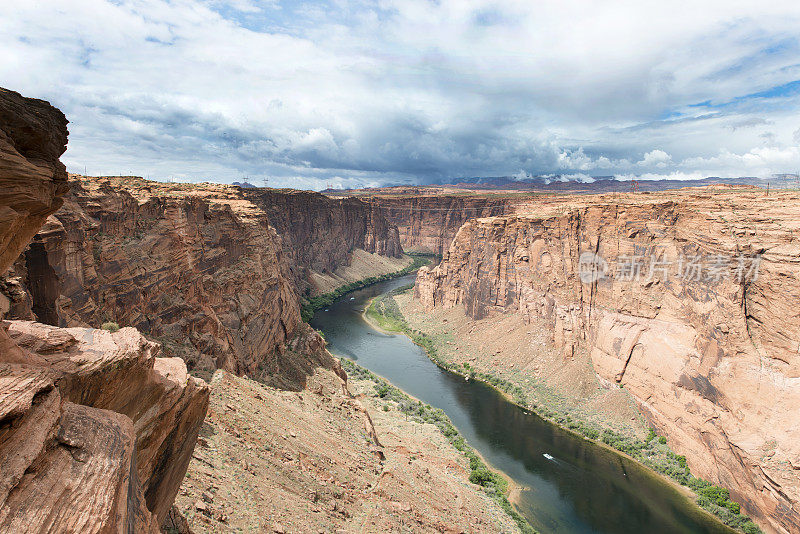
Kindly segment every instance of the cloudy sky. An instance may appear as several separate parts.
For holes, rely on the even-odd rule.
[[[28,0],[5,2],[0,17],[0,86],[48,100],[63,110],[71,122],[69,148],[63,159],[71,171],[93,174],[136,174],[158,179],[229,182],[246,178],[257,184],[311,188],[405,182],[432,182],[459,177],[539,174],[696,177],[709,176],[760,176],[800,170],[800,11],[796,1],[663,1],[654,2],[422,0],[329,1],[237,0]]]

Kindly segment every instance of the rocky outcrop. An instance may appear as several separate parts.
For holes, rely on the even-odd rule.
[[[800,258],[798,194],[791,192],[768,196],[753,190],[698,189],[638,196],[568,198],[539,203],[526,215],[486,218],[467,222],[459,231],[440,266],[420,270],[414,294],[427,306],[463,306],[468,315],[477,319],[493,313],[518,313],[528,320],[550,324],[551,342],[568,359],[579,348],[589,351],[596,372],[611,387],[623,386],[632,394],[651,423],[668,438],[673,449],[686,456],[693,473],[729,488],[733,497],[770,532],[800,532],[800,427],[796,416],[800,403],[800,365],[798,328],[800,303]],[[590,254],[597,254],[608,263],[605,277],[594,276],[604,265]],[[758,265],[756,278],[749,270]]]
[[[243,196],[263,211],[269,222],[283,239],[287,252],[292,258],[292,262],[299,270],[309,270],[320,273],[329,273],[350,261],[350,254],[356,249],[391,257],[401,257],[402,250],[397,228],[389,223],[378,208],[355,198],[333,199],[309,191],[258,189],[241,189]],[[306,276],[298,276],[298,282],[302,285],[307,282]]]
[[[4,281],[0,286],[0,432],[0,532],[156,532],[169,511],[187,467],[208,403],[208,389],[203,382],[187,376],[183,360],[155,358],[160,347],[129,327],[116,333],[86,328],[63,329],[26,321],[2,321],[2,316],[11,308],[10,295],[16,308],[25,309],[26,297],[17,281]],[[48,215],[62,205],[60,197],[66,190],[66,172],[58,160],[66,144],[66,121],[60,112],[46,103],[0,89],[0,269],[4,273]],[[43,270],[33,264],[38,279]],[[41,291],[50,291],[46,279]]]
[[[113,334],[103,330],[78,328],[62,329],[32,322],[10,321],[3,324],[16,348],[13,352],[3,351],[0,367],[0,422],[0,461],[3,465],[0,496],[0,530],[11,532],[156,532],[168,513],[187,468],[208,403],[208,388],[204,383],[187,375],[185,365],[179,358],[156,358],[158,345],[146,340],[135,329],[125,328]]]
[[[66,149],[67,121],[62,113],[45,102],[40,100],[25,98],[15,92],[0,88],[0,273],[4,272],[17,257],[48,216],[61,206],[60,196],[66,192],[66,169],[58,159]]]
[[[300,318],[298,295],[310,293],[312,273],[332,272],[350,260],[356,248],[391,256],[401,255],[397,231],[378,212],[356,199],[332,200],[315,193],[294,191],[249,190],[218,184],[163,184],[136,178],[89,178],[72,176],[64,207],[51,217],[15,267],[16,278],[32,297],[14,305],[19,318],[34,316],[46,323],[62,326],[98,326],[107,321],[134,327],[161,342],[168,354],[181,356],[192,370],[209,371],[220,368],[233,373],[267,377],[288,387],[303,388],[301,369],[332,361],[323,348],[300,359],[289,348],[312,334]]]
[[[295,393],[265,387],[260,383],[219,370],[214,373],[209,413],[176,504],[195,532],[376,533],[390,532],[439,533],[506,533],[519,532],[511,517],[504,513],[497,502],[478,486],[469,482],[469,460],[453,447],[435,425],[409,421],[400,409],[383,410],[388,402],[375,394],[375,381],[355,378],[345,386],[341,378],[328,369],[317,369],[304,391]]]
[[[400,241],[404,250],[415,252],[443,255],[447,250],[456,232],[469,219],[482,217],[503,215],[513,211],[513,200],[499,197],[453,196],[446,195],[432,196],[387,196],[377,195],[369,199],[373,210],[380,210],[389,223],[398,227]]]
[[[254,373],[300,333],[299,307],[281,240],[256,207],[241,198],[236,187],[210,186],[199,191],[180,186],[170,187],[134,179],[112,179],[96,180],[75,178],[63,208],[46,223],[17,266],[17,273],[32,294],[33,312],[40,320],[60,326],[98,326],[107,321],[135,327],[163,343],[167,352],[185,359],[190,368],[210,369],[223,368],[235,373]]]

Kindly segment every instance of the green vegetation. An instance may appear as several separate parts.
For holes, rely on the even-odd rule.
[[[330,305],[336,300],[345,294],[355,290],[411,273],[415,271],[421,267],[430,263],[433,256],[429,255],[412,253],[406,253],[412,257],[412,263],[402,269],[395,272],[377,276],[370,277],[349,283],[339,287],[334,291],[313,297],[307,299],[301,306],[301,317],[304,322],[309,322],[313,316],[315,311],[319,309]]]
[[[372,300],[365,313],[367,318],[382,329],[389,331],[400,332],[408,336],[414,343],[423,348],[434,363],[441,368],[466,377],[480,380],[511,396],[518,405],[527,406],[528,402],[523,389],[509,381],[486,372],[479,372],[471,368],[469,364],[465,362],[462,366],[456,365],[443,359],[439,354],[434,340],[423,332],[410,328],[395,301],[393,296],[409,290],[413,286],[403,286]]]
[[[692,475],[684,457],[676,454],[668,448],[666,436],[658,436],[654,429],[650,428],[646,440],[624,435],[609,428],[602,428],[593,423],[573,419],[568,415],[552,411],[546,407],[533,405],[529,403],[523,388],[505,379],[483,372],[478,372],[468,364],[457,365],[444,359],[438,352],[435,341],[429,335],[409,327],[393,296],[407,291],[409,287],[402,287],[373,299],[366,311],[367,317],[382,329],[404,333],[427,352],[430,359],[441,368],[460,375],[480,380],[511,396],[516,404],[523,408],[535,410],[537,415],[591,441],[599,441],[611,448],[628,455],[649,468],[672,479],[696,492],[698,496],[696,502],[702,508],[710,512],[727,525],[748,534],[754,534],[762,532],[749,517],[741,514],[739,504],[730,500],[728,490]],[[475,475],[476,480],[484,475]]]
[[[113,333],[113,332],[117,332],[120,328],[120,326],[115,322],[106,322],[101,325],[101,329],[106,330]]]
[[[507,497],[508,483],[501,475],[491,470],[467,443],[443,411],[412,398],[385,380],[350,360],[341,358],[342,366],[350,378],[358,380],[369,380],[375,383],[375,396],[387,402],[394,403],[399,411],[415,422],[434,424],[453,446],[469,460],[470,468],[469,481],[478,485],[499,504],[504,511],[514,520],[524,534],[536,534],[535,529],[513,507]],[[383,406],[384,411],[388,411],[388,403]]]

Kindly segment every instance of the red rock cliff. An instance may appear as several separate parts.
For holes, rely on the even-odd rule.
[[[157,532],[173,502],[189,462],[208,403],[208,389],[204,383],[187,376],[185,364],[178,358],[155,358],[160,346],[143,338],[135,329],[127,328],[115,333],[92,329],[62,329],[25,321],[0,322],[0,532]],[[47,103],[0,89],[0,272],[5,272],[48,215],[61,205],[60,197],[66,190],[66,174],[59,160],[67,141],[66,118]],[[0,320],[10,307],[7,297],[0,293]]]
[[[43,322],[61,326],[97,326],[108,320],[136,328],[160,341],[168,353],[182,357],[191,369],[211,371],[220,368],[238,374],[254,375],[278,387],[302,388],[306,376],[318,365],[332,367],[336,362],[322,349],[323,341],[300,320],[299,297],[309,286],[309,272],[329,272],[348,262],[355,248],[392,256],[402,254],[396,228],[390,225],[379,211],[356,199],[333,200],[316,193],[287,190],[250,190],[218,184],[164,184],[131,177],[91,178],[72,176],[64,207],[51,217],[16,266],[16,279],[23,282],[32,298],[16,305],[14,311],[20,318],[36,317]]]
[[[781,193],[767,197],[761,192],[710,189],[631,196],[613,202],[606,196],[543,202],[525,215],[477,219],[462,226],[439,267],[421,270],[414,291],[426,306],[462,306],[473,319],[492,313],[517,313],[550,327],[552,343],[570,358],[578,346],[589,352],[597,374],[611,385],[621,384],[635,397],[646,416],[680,454],[685,454],[693,473],[729,487],[734,498],[769,531],[788,533],[800,532],[800,366],[798,326],[800,322],[800,211],[797,193]],[[675,262],[668,277],[661,270],[648,277],[651,254],[669,260],[724,257],[726,273],[718,278],[704,271],[701,280],[677,277]],[[609,277],[583,284],[579,264],[582,252],[595,252],[609,262]],[[757,279],[738,277],[726,258],[742,256],[748,261],[761,253]],[[635,256],[645,260],[639,281],[615,277]]]
[[[446,252],[456,232],[466,221],[473,218],[502,215],[507,214],[511,208],[512,200],[500,198],[438,195],[440,196],[413,196],[405,197],[376,196],[369,199],[374,208],[380,210],[389,222],[398,227],[400,241],[404,250],[442,255]]]
[[[58,209],[62,202],[60,198],[67,190],[67,173],[59,158],[66,148],[67,121],[63,114],[44,101],[24,98],[17,93],[0,88],[0,273],[4,272],[17,257],[43,223],[47,216]]]
[[[357,248],[391,257],[398,257],[403,253],[397,228],[386,219],[380,209],[355,198],[331,199],[317,193],[307,191],[285,190],[241,189],[241,195],[264,212],[268,222],[283,239],[284,247],[291,259],[291,267],[295,272],[298,285],[304,290],[308,279],[301,271],[310,270],[320,273],[332,273],[336,268],[349,262],[351,252]]]

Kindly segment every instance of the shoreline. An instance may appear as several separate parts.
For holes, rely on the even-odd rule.
[[[342,365],[346,372],[349,365],[367,374],[370,378],[366,378],[378,386],[382,381],[401,395],[406,398],[430,409],[441,413],[449,426],[455,430],[455,436],[448,436],[438,424],[428,421],[420,421],[421,424],[431,424],[446,439],[456,452],[469,459],[471,455],[478,457],[485,467],[495,475],[501,478],[505,486],[503,493],[495,493],[500,497],[494,499],[508,517],[515,522],[520,532],[530,532],[534,534],[539,533],[522,514],[516,508],[511,499],[512,495],[515,499],[525,488],[518,484],[505,473],[493,466],[475,449],[466,441],[444,411],[428,404],[403,390],[381,375],[370,370],[347,357],[338,357],[340,361],[348,363]],[[487,491],[487,486],[469,480],[470,484],[477,486],[482,491]],[[511,512],[503,507],[503,500],[511,507]],[[353,380],[366,380],[363,376],[353,377]],[[459,439],[463,443],[463,448],[456,445]],[[500,488],[494,486],[495,491]]]
[[[507,490],[506,495],[509,501],[514,505],[512,498],[518,498],[521,492],[527,488],[519,484],[504,472],[487,461],[479,451],[470,446],[470,448],[490,469],[500,475],[507,482]],[[402,389],[397,386],[385,377],[375,372],[371,371],[369,372],[396,388],[409,398],[421,404],[427,404],[418,398]],[[388,331],[381,328],[366,317],[366,311],[362,311],[362,317],[367,324],[372,328],[386,335],[392,335],[400,333],[398,332]],[[340,359],[345,358],[353,364],[357,366],[362,367],[356,362],[345,357],[337,357]],[[369,301],[371,303],[374,298]]]
[[[631,455],[617,449],[598,439],[592,439],[576,431],[540,414],[535,410],[518,403],[510,393],[499,388],[493,384],[478,377],[469,377],[470,379],[480,381],[498,393],[511,404],[535,416],[565,432],[577,438],[590,442],[604,450],[626,459],[632,463],[646,475],[665,483],[683,497],[691,507],[722,525],[732,533],[737,533],[741,531],[726,524],[715,514],[701,506],[697,503],[698,493],[691,488],[682,484],[663,473],[657,471]],[[378,296],[372,297],[362,313],[363,320],[373,328],[385,334],[400,334],[405,336],[424,351],[429,360],[442,370],[463,377],[469,376],[457,369],[448,368],[431,356],[427,348],[415,341],[408,333],[401,330],[387,330],[379,326],[367,316],[367,311]],[[512,493],[510,484],[507,497],[509,501],[516,505],[514,501],[519,499],[521,493],[525,488],[514,482],[513,485],[516,491]]]
[[[507,474],[487,461],[479,451],[470,446],[470,448],[487,466],[491,470],[502,477],[506,481],[507,487],[505,494],[509,502],[516,508],[518,508],[520,494],[527,489],[527,488],[517,482]],[[379,326],[367,316],[367,311],[377,296],[370,299],[361,314],[362,320],[375,330],[386,335],[404,335],[416,345],[420,346],[403,332],[387,330]],[[404,390],[397,388],[402,392],[409,397],[421,403],[422,401]],[[372,373],[396,387],[392,382],[377,373]],[[500,393],[507,395],[504,391]],[[522,513],[517,509],[517,513]]]

